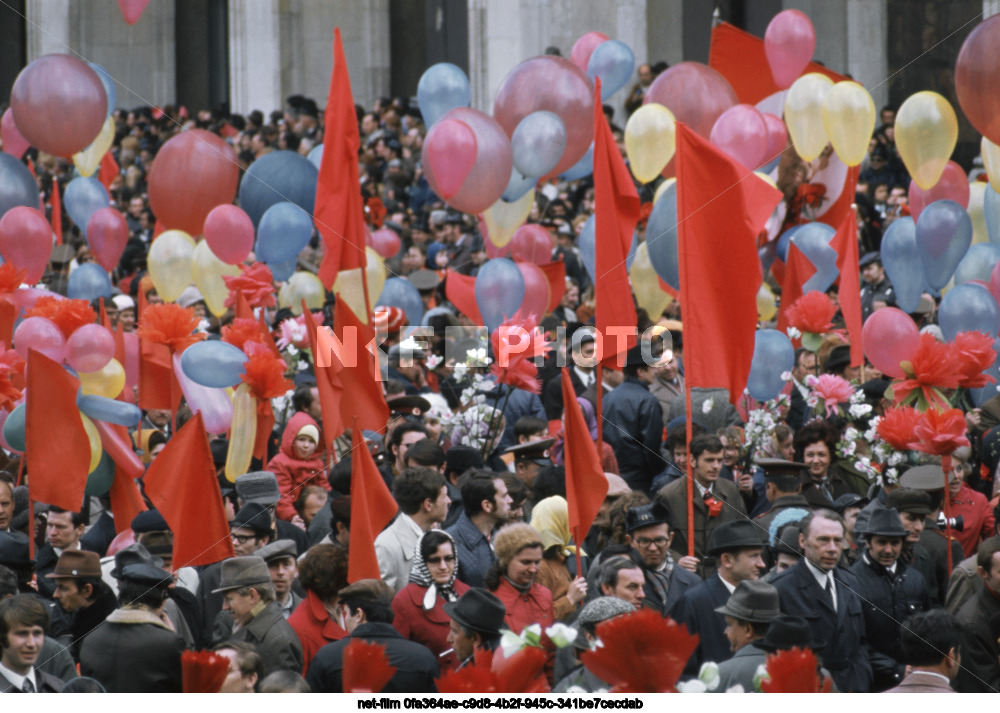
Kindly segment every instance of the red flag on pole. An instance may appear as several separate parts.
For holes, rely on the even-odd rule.
[[[385,430],[390,412],[382,390],[379,365],[376,357],[377,347],[376,335],[373,327],[357,318],[344,299],[337,299],[334,309],[334,335],[344,347],[344,352],[341,356],[342,371],[339,377],[343,391],[340,404],[342,421],[345,425],[355,419],[359,429],[381,432]],[[347,352],[353,348],[354,354]]]
[[[116,177],[120,175],[121,171],[120,167],[112,154],[109,150],[102,158],[97,176],[99,181],[105,188],[110,190],[111,185],[114,181]]]
[[[789,243],[786,265],[782,285],[781,300],[776,325],[777,330],[785,333],[788,326],[787,312],[794,302],[803,295],[803,286],[816,272],[816,268],[794,243]]]
[[[141,512],[147,509],[135,479],[131,477],[120,466],[116,465],[114,478],[109,494],[115,526],[116,533],[120,533],[130,528],[132,519]]]
[[[56,238],[56,245],[63,245],[62,217],[61,202],[58,179],[53,176],[52,183],[52,189],[50,201],[51,205],[51,225]]]
[[[391,522],[398,510],[398,505],[389,491],[372,458],[361,432],[363,428],[355,422],[352,429],[351,510],[351,543],[349,548],[348,579],[349,584],[367,578],[380,579],[381,575],[374,546],[374,542],[379,533]]]
[[[863,325],[859,278],[859,257],[857,231],[857,219],[854,210],[848,210],[830,244],[837,252],[837,265],[839,273],[838,299],[851,345],[851,366],[861,366],[864,362],[862,339],[862,329]],[[856,186],[859,166],[849,168],[850,174],[848,181],[853,197]]]
[[[339,377],[340,363],[335,359],[330,360],[329,366],[321,365],[318,356],[320,352],[318,331],[326,329],[316,321],[303,299],[303,317],[309,338],[314,364],[314,370],[321,407],[324,446],[332,453],[332,442],[347,429],[341,417],[340,405],[343,391]]]
[[[212,457],[200,411],[174,435],[150,466],[144,477],[146,494],[161,513],[173,532],[173,555],[174,569],[189,566],[212,564],[235,555]]]
[[[339,271],[366,267],[364,214],[359,185],[358,153],[360,148],[360,136],[347,66],[341,40],[340,29],[334,31],[334,61],[325,116],[324,148],[317,184],[314,213],[314,220],[325,246],[325,254],[318,275],[327,289],[331,289]]]
[[[566,494],[569,512],[569,529],[575,543],[581,546],[608,492],[608,481],[604,473],[599,453],[579,407],[573,408],[571,404],[579,404],[570,378],[568,366],[561,369],[562,391],[564,407],[564,447]]]

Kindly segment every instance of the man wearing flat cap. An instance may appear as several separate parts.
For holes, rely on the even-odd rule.
[[[725,604],[714,611],[724,616],[726,627],[724,631],[733,656],[719,664],[720,683],[715,690],[721,693],[736,685],[740,685],[746,693],[753,690],[753,683],[758,667],[766,662],[766,652],[758,646],[768,631],[770,624],[780,616],[778,590],[768,583],[756,580],[745,580],[739,583]]]
[[[764,472],[765,486],[765,494],[770,506],[768,510],[755,518],[763,543],[768,544],[770,539],[769,535],[771,523],[782,511],[792,508],[811,509],[808,501],[801,495],[803,475],[808,468],[806,464],[774,458],[760,458],[757,462]]]
[[[658,501],[647,505],[632,507],[626,511],[626,544],[630,545],[632,559],[642,564],[645,580],[643,605],[659,611],[667,617],[676,603],[687,589],[700,584],[701,580],[697,575],[678,564],[670,554],[670,546],[673,539],[673,529],[668,508]]]
[[[892,285],[885,273],[879,252],[871,252],[862,256],[859,262],[864,283],[861,290],[862,319],[866,320],[876,310],[883,307],[896,305],[895,298]]]
[[[928,610],[931,604],[925,581],[920,573],[900,561],[901,546],[908,533],[901,523],[898,511],[890,508],[875,512],[865,528],[866,550],[850,569],[857,579],[857,592],[863,603],[866,635],[869,643],[873,677],[872,692],[880,692],[896,686],[903,680],[906,668],[900,641],[901,623],[914,614]]]
[[[482,588],[474,587],[466,591],[457,601],[444,604],[444,612],[451,618],[447,641],[454,649],[456,658],[459,662],[456,670],[471,663],[476,651],[494,651],[499,643],[506,613],[503,603],[493,594]]]
[[[575,621],[578,631],[572,648],[577,657],[576,664],[557,684],[552,690],[557,693],[565,693],[571,688],[575,691],[591,692],[606,691],[610,686],[588,669],[578,658],[581,652],[591,650],[597,641],[596,627],[601,623],[634,612],[634,607],[620,598],[612,596],[601,596],[587,603],[579,612]],[[557,669],[558,660],[564,649],[560,649],[557,653]]]
[[[287,670],[299,673],[302,668],[302,649],[298,637],[283,616],[275,600],[274,590],[267,564],[259,556],[243,556],[225,560],[222,564],[220,586],[213,592],[220,592],[224,594],[226,608],[233,613],[234,626],[231,636],[224,637],[239,641],[245,641],[255,646],[263,661],[265,676],[275,670]]]
[[[290,540],[278,540],[266,545],[256,552],[267,564],[271,577],[271,581],[275,589],[276,601],[283,615],[287,619],[303,599],[294,589],[298,574],[295,543]]]

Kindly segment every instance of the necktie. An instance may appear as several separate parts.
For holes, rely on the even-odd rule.
[[[827,581],[826,592],[834,611],[837,611],[837,606],[832,576],[828,574]]]
[[[35,693],[35,688],[31,680],[27,678],[25,678],[22,688],[22,693]]]

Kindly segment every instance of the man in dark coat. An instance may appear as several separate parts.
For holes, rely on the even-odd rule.
[[[759,646],[769,630],[770,624],[780,616],[779,595],[773,586],[765,582],[749,579],[740,583],[724,605],[714,610],[724,617],[726,626],[724,634],[732,652],[731,658],[719,664],[719,684],[715,690],[719,692],[726,692],[731,686],[740,685],[745,693],[753,691],[758,667],[766,662],[766,652]]]
[[[769,504],[769,509],[755,519],[761,539],[766,545],[770,545],[770,527],[772,522],[782,511],[793,508],[810,510],[811,507],[805,497],[801,495],[803,474],[809,468],[805,464],[781,459],[761,458],[758,463],[764,472],[766,498]]]
[[[914,615],[904,622],[901,631],[901,644],[904,661],[912,670],[899,685],[886,693],[955,693],[949,682],[957,676],[961,663],[959,649],[961,637],[959,624],[951,615],[940,609],[933,609],[927,612]]]
[[[49,619],[45,606],[39,598],[30,594],[20,594],[0,602],[0,693],[23,692],[60,692],[65,684],[60,679],[35,667],[41,654]]]
[[[805,555],[798,563],[775,577],[771,582],[779,591],[782,613],[808,620],[814,641],[824,642],[815,651],[830,672],[837,688],[843,692],[868,692],[871,686],[872,672],[869,658],[862,604],[857,594],[857,582],[849,571],[836,568],[841,557],[844,538],[844,522],[834,511],[820,509],[802,520],[800,542]]]
[[[79,550],[66,550],[60,556],[52,573],[46,575],[47,579],[56,581],[54,597],[61,612],[68,615],[64,620],[68,622],[69,632],[62,632],[59,636],[67,636],[74,659],[79,660],[80,644],[86,635],[103,623],[109,614],[116,609],[117,603],[114,593],[103,580],[99,557],[96,553]]]
[[[424,693],[437,691],[433,680],[438,676],[439,668],[434,656],[426,647],[403,638],[392,626],[393,616],[392,604],[393,590],[381,580],[365,579],[344,588],[337,595],[346,615],[345,625],[350,636],[320,648],[309,668],[306,680],[313,692],[343,692],[342,678],[344,650],[355,638],[384,646],[389,664],[397,668],[396,672],[380,693]]]
[[[498,524],[505,521],[509,515],[511,500],[505,483],[496,473],[479,469],[466,472],[461,481],[461,500],[464,510],[457,522],[445,531],[454,538],[458,560],[458,579],[472,587],[483,587],[485,575],[497,558],[490,543],[490,538]]]
[[[1000,648],[995,634],[991,633],[991,620],[1000,615],[1000,545],[995,538],[990,538],[980,545],[977,555],[977,571],[983,582],[974,597],[966,602],[959,610],[956,618],[962,626],[961,661],[962,665],[956,681],[956,689],[960,692],[995,692],[1000,689]]]
[[[930,607],[930,597],[923,576],[900,560],[902,545],[907,533],[895,508],[875,511],[865,530],[866,550],[850,569],[857,579],[857,594],[861,596],[873,675],[873,692],[879,692],[897,685],[902,681],[906,667],[900,641],[900,624],[915,613],[927,611]]]
[[[655,502],[648,505],[629,508],[626,517],[626,542],[631,548],[630,557],[642,566],[645,579],[643,605],[658,610],[666,617],[686,590],[701,583],[698,576],[673,560],[669,552],[673,534],[669,511],[663,503]]]

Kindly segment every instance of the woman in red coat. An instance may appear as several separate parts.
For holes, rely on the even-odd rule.
[[[526,626],[539,623],[543,629],[554,624],[553,596],[550,590],[536,581],[543,554],[542,536],[532,527],[524,523],[513,523],[503,527],[497,532],[493,542],[497,560],[485,577],[486,586],[504,603],[506,610],[505,625],[516,634],[521,634]]]
[[[312,660],[321,647],[345,637],[349,634],[341,625],[340,618],[338,592],[347,586],[348,564],[348,552],[345,547],[334,544],[318,544],[310,549],[299,564],[299,582],[306,591],[306,597],[289,617],[288,622],[297,635],[302,646],[303,658],[303,676],[305,676]]]
[[[393,598],[394,626],[401,635],[425,646],[439,658],[438,662],[442,672],[454,668],[458,663],[453,651],[443,658],[439,655],[451,648],[447,641],[450,628],[450,618],[443,610],[444,603],[456,601],[469,587],[456,579],[457,559],[455,544],[451,536],[442,530],[430,530],[424,534],[418,542],[412,563],[409,583]]]
[[[296,511],[294,505],[301,491],[308,485],[317,485],[329,491],[330,487],[325,475],[323,461],[317,456],[319,448],[320,438],[319,428],[315,420],[305,412],[297,412],[290,419],[283,433],[280,451],[268,464],[266,469],[276,475],[282,496],[277,505],[276,513],[279,518],[295,523],[304,529],[306,525]]]

